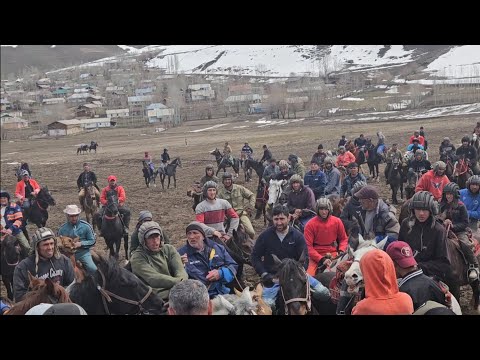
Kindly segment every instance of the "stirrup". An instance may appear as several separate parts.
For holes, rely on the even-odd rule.
[[[480,272],[478,267],[473,264],[470,264],[468,270],[467,269],[468,280],[471,282],[473,282],[479,279]]]

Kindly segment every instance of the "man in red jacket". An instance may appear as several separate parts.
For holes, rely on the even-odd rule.
[[[113,194],[118,198],[118,210],[123,217],[124,229],[124,234],[128,234],[128,230],[130,219],[131,214],[129,209],[125,204],[126,199],[126,195],[123,186],[117,184],[117,177],[111,174],[108,178],[109,185],[102,189],[100,200],[101,203],[105,208],[108,202],[107,198]],[[103,212],[102,215],[103,218]]]
[[[16,185],[15,196],[18,200],[19,205],[23,208],[24,211],[28,211],[30,207],[32,201],[40,191],[40,186],[35,180],[31,178],[27,170],[22,170],[21,174],[22,178]]]
[[[419,140],[419,144],[423,146],[425,149],[425,141],[424,136],[420,135],[420,132],[417,130],[415,130],[413,135],[410,137],[409,144],[412,144],[414,139],[418,139]]]
[[[331,215],[333,210],[330,200],[326,198],[319,198],[316,203],[316,208],[317,216],[309,221],[305,226],[304,235],[307,247],[309,258],[309,265],[307,271],[309,275],[314,276],[318,267],[322,265],[329,266],[332,262],[331,258],[339,256],[346,252],[348,245],[348,238],[343,224],[341,220],[335,216]]]
[[[446,168],[446,164],[442,161],[437,161],[432,167],[433,169],[428,171],[421,177],[416,186],[415,192],[426,191],[430,192],[434,197],[436,201],[441,201],[443,189],[450,181],[445,174]]]

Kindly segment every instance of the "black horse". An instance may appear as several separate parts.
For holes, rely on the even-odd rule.
[[[39,228],[41,227],[45,227],[49,216],[47,210],[50,205],[54,206],[56,203],[54,199],[49,191],[47,186],[43,186],[40,190],[35,199],[32,200],[30,207],[27,211],[23,210],[24,219],[28,220],[23,224],[26,225],[26,222],[30,222],[34,224]],[[28,238],[27,232],[24,227],[24,232],[26,237]]]
[[[14,270],[18,263],[23,259],[21,255],[21,248],[18,240],[14,236],[10,235],[6,235],[4,239],[0,242],[0,273],[3,282],[7,291],[7,298],[13,301],[13,278]]]
[[[268,199],[268,188],[267,184],[263,181],[260,181],[260,182],[257,188],[256,196],[255,209],[257,210],[255,218],[256,220],[259,219],[262,214],[263,214],[264,223],[265,227],[267,225],[267,221],[266,206]]]
[[[218,173],[222,168],[225,173],[227,167],[232,167],[237,177],[239,176],[240,162],[238,158],[233,158],[233,164],[225,157],[223,156],[218,148],[217,147],[214,151],[210,152],[210,154],[215,156],[218,168],[216,174],[218,177]]]
[[[80,154],[84,153],[86,154],[89,149],[89,145],[85,144],[80,145],[77,149],[77,155]]]
[[[400,198],[403,199],[403,185],[404,177],[402,167],[399,162],[398,158],[394,158],[390,167],[388,175],[388,181],[390,185],[392,192],[392,204],[398,204],[397,195],[398,190],[400,189]]]
[[[165,310],[164,303],[161,297],[153,292],[152,289],[132,273],[125,269],[120,267],[114,259],[106,259],[97,255],[92,254],[93,259],[97,266],[96,274],[85,277],[80,283],[75,282],[69,287],[71,300],[83,307],[89,315],[132,315],[149,314],[156,315],[165,314]]]
[[[94,219],[97,223],[97,227],[101,230],[102,237],[104,238],[109,250],[109,255],[117,259],[119,258],[120,247],[122,238],[124,236],[124,244],[125,256],[128,260],[128,235],[123,236],[123,225],[118,208],[118,199],[116,194],[107,194],[107,204],[104,208],[103,215],[99,213],[95,213]]]
[[[171,163],[164,167],[160,167],[158,171],[158,174],[160,174],[160,178],[162,186],[162,189],[164,189],[164,185],[165,177],[168,176],[168,182],[167,189],[169,188],[171,180],[171,177],[173,177],[174,183],[174,188],[176,188],[176,170],[177,166],[182,167],[181,161],[179,157],[176,157]]]
[[[158,171],[152,170],[145,160],[143,160],[142,163],[143,167],[142,165],[143,178],[144,176],[146,186],[149,187],[152,182],[156,188],[156,178],[158,174]]]
[[[251,169],[255,170],[256,173],[259,179],[259,183],[260,185],[265,168],[261,162],[251,159],[247,158],[244,162],[245,176],[245,181],[250,181],[252,177],[252,174]]]
[[[92,141],[89,147],[89,151],[90,153],[93,149],[95,152],[96,154],[97,148],[100,145],[96,142]]]
[[[370,141],[370,143],[367,143],[366,148],[368,152],[367,163],[367,164],[369,168],[369,173],[372,177],[373,179],[378,178],[379,174],[379,164],[382,160],[382,158],[377,152],[377,146],[373,145]]]

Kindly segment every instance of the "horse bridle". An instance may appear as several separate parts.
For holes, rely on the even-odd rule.
[[[284,303],[285,315],[288,315],[288,304],[289,304],[293,302],[306,302],[307,312],[311,312],[311,293],[310,286],[307,273],[306,273],[305,269],[301,268],[306,277],[306,289],[307,287],[306,293],[306,297],[304,298],[294,298],[287,300],[286,300],[284,295],[282,286],[280,286],[280,289],[281,293]]]
[[[105,288],[106,282],[105,276],[99,268],[97,269],[101,276],[103,284],[101,286],[97,284],[97,289],[102,296],[102,301],[105,311],[107,315],[111,315],[108,306],[107,302],[112,303],[111,297],[123,302],[126,303],[138,306],[139,310],[135,315],[148,314],[148,310],[144,309],[142,305],[148,298],[152,293],[152,289],[149,285],[146,295],[139,301],[136,301],[125,298],[115,294],[115,293],[111,292]]]
[[[233,239],[233,236],[229,241],[224,244],[228,246],[226,247],[231,247],[231,244],[233,244],[240,254],[240,256],[245,263],[247,263],[250,261],[250,257],[248,253],[241,248]]]

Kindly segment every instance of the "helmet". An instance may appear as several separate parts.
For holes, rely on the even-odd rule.
[[[414,194],[412,198],[409,206],[411,211],[415,209],[429,210],[433,216],[438,214],[438,207],[436,202],[433,196],[430,192],[426,191],[421,191]]]
[[[28,171],[24,169],[25,170],[22,170],[20,174],[22,177],[25,176],[29,176],[29,172]]]
[[[344,146],[340,146],[339,145],[338,150],[346,150],[346,147]]]
[[[473,184],[475,184],[480,185],[480,177],[479,175],[475,175],[471,177],[466,181],[466,186],[469,190],[469,186]]]
[[[32,238],[32,246],[35,250],[36,252],[36,248],[39,242],[50,239],[55,237],[55,235],[52,230],[46,227],[42,227],[35,231],[35,232]]]
[[[453,182],[449,182],[451,183],[446,184],[444,188],[443,189],[442,194],[444,195],[447,193],[451,193],[453,194],[455,199],[458,199],[460,196],[459,189],[460,191],[459,185]]]
[[[0,197],[5,197],[9,200],[7,201],[10,201],[10,195],[7,191],[2,189],[1,191],[0,189]]]
[[[462,143],[465,142],[470,142],[470,138],[468,136],[464,136],[461,141]]]
[[[162,230],[160,226],[157,222],[151,221],[147,221],[140,226],[138,232],[138,238],[141,245],[144,245],[146,237],[147,238],[153,234],[160,234],[161,237],[162,235]]]
[[[432,168],[433,168],[434,172],[438,171],[439,170],[446,170],[446,166],[445,162],[441,161],[436,161],[438,162],[435,162]]]
[[[151,212],[147,210],[142,210],[144,211],[141,211],[138,218],[138,222],[140,222],[146,219],[150,219],[150,221],[153,217],[152,213]]]
[[[288,160],[294,162],[298,162],[298,156],[293,154],[291,154],[288,156]]]
[[[415,155],[413,156],[418,157],[416,156],[421,155],[423,160],[425,158],[425,154],[424,150],[420,149],[418,149],[415,153]]]
[[[227,172],[224,172],[223,177],[222,175],[222,180],[227,179],[231,179],[233,178],[231,173]]]
[[[289,166],[288,162],[284,160],[280,160],[279,164],[278,164],[280,169],[285,168],[287,168],[288,170]]]
[[[318,215],[320,209],[324,209],[326,208],[328,209],[330,214],[333,212],[333,207],[331,202],[328,198],[322,197],[316,201],[316,205],[315,209]]]
[[[206,198],[208,189],[211,188],[216,188],[214,189],[218,190],[218,187],[216,182],[212,181],[207,181],[203,186],[203,194],[204,198]]]
[[[364,187],[368,185],[365,181],[359,180],[360,181],[356,181],[352,188],[351,193],[354,194]]]
[[[293,174],[295,175],[292,175],[289,181],[290,181],[290,184],[292,184],[296,182],[299,182],[301,185],[302,187],[304,184],[304,182],[301,176],[297,174]]]

